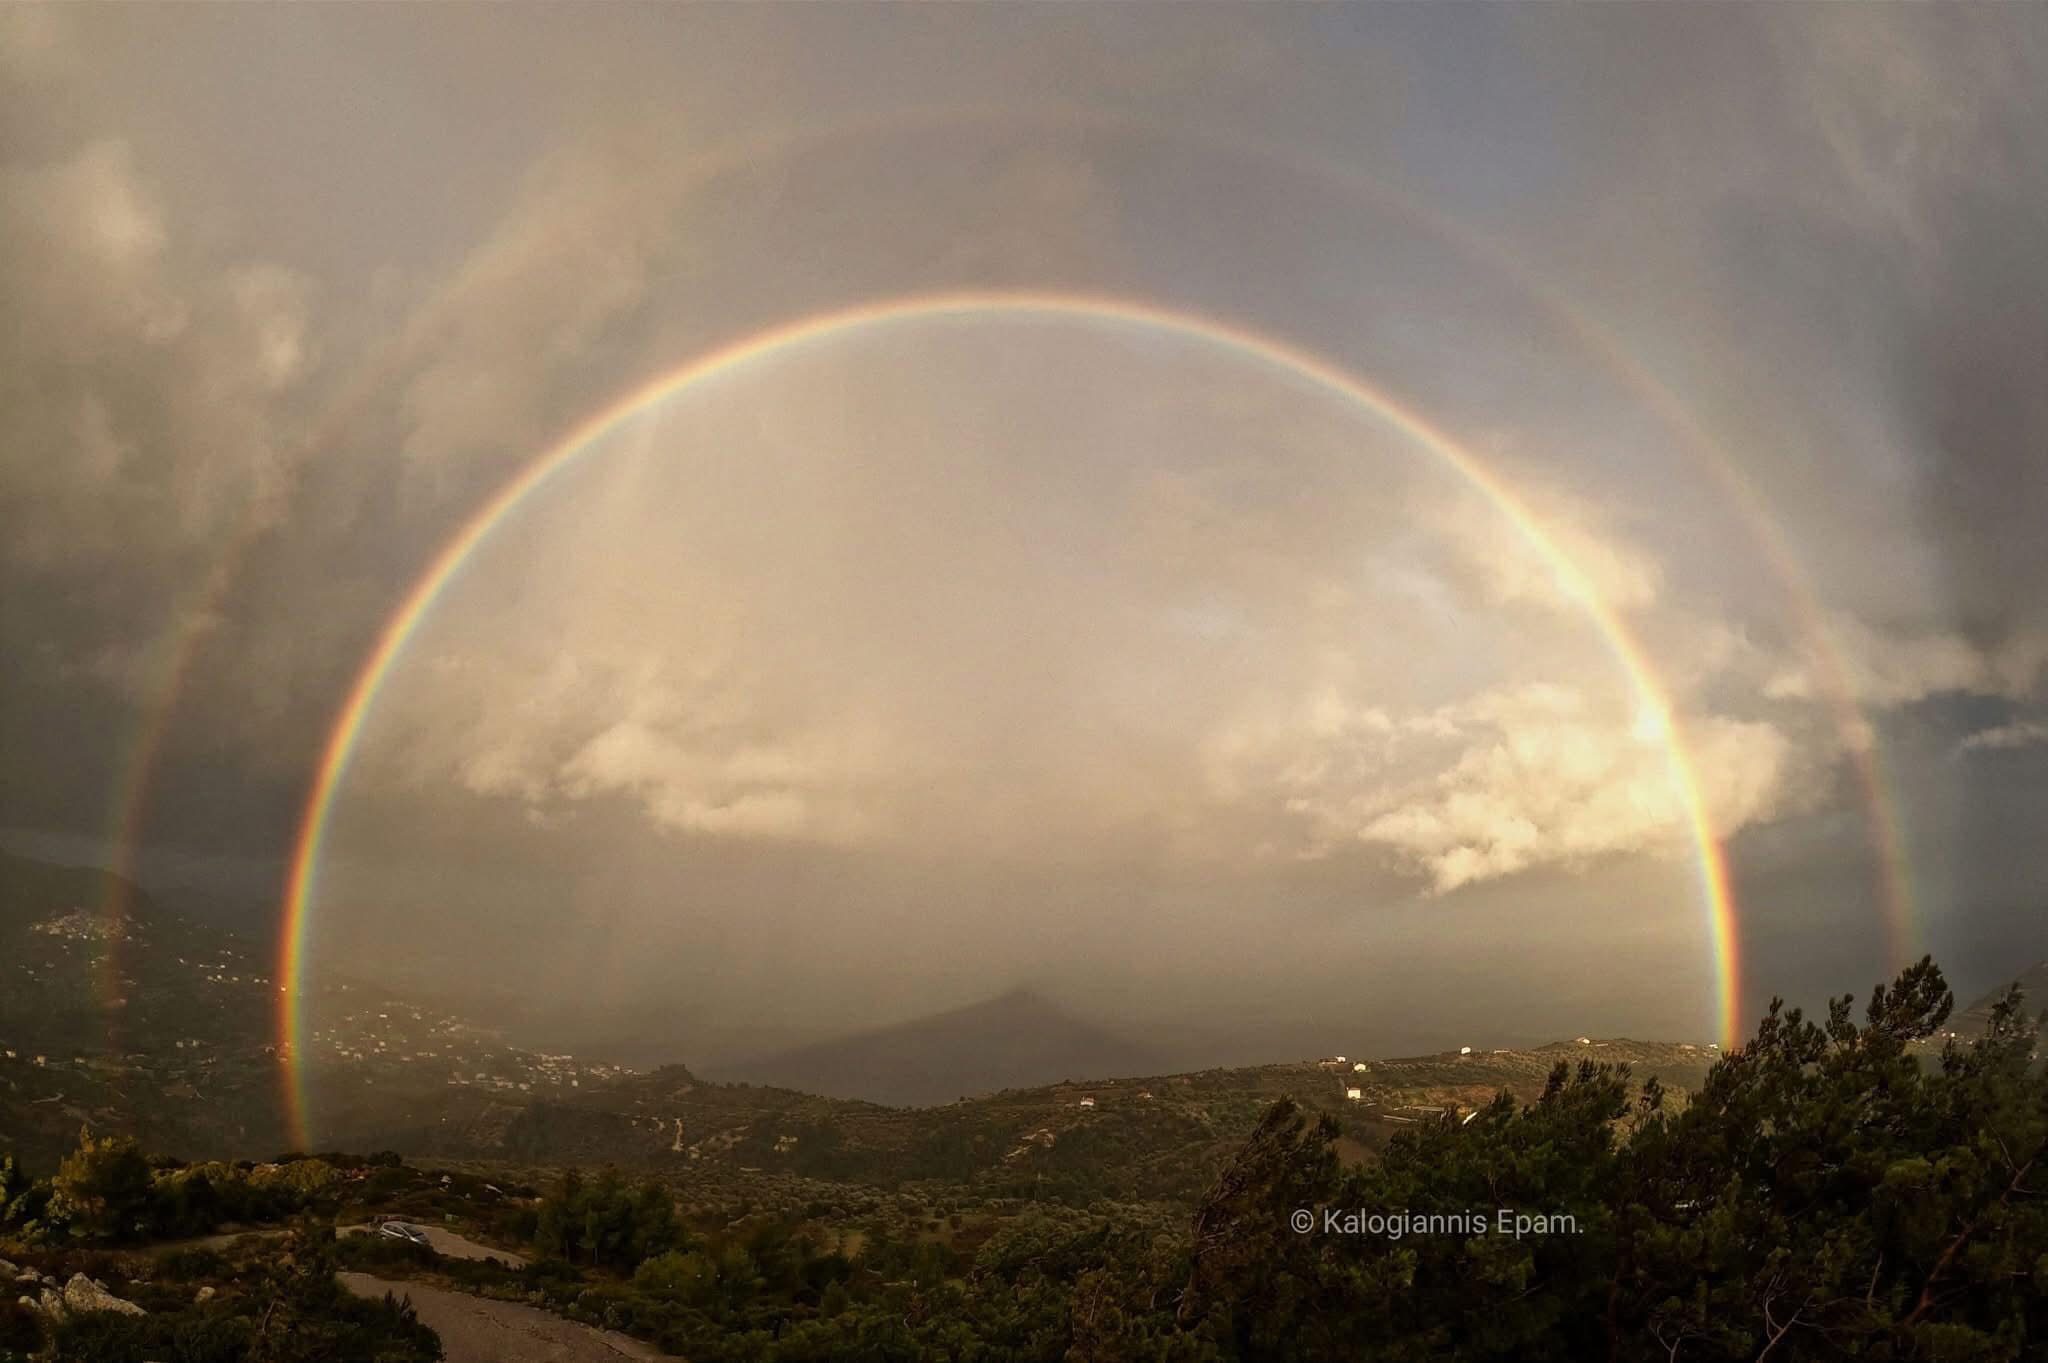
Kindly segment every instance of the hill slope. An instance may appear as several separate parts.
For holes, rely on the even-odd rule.
[[[249,939],[165,906],[99,870],[0,855],[0,1145],[44,1169],[75,1144],[81,1126],[134,1135],[151,1149],[200,1157],[266,1157],[287,1147],[277,1035],[277,988],[268,951]],[[307,1075],[327,1135],[370,1143],[385,1130],[410,1128],[422,1110],[489,1107],[499,1095],[541,1094],[613,1078],[618,1070],[507,1047],[494,1033],[370,983],[320,974],[312,980]]]
[[[2000,985],[1957,1012],[1950,1026],[1962,1037],[1981,1036],[1988,1025],[1993,1007],[2005,995],[2007,985]],[[2048,1008],[2048,960],[2034,965],[2016,977],[2015,981],[2022,989],[2027,1012],[2038,1017]]]
[[[1061,1081],[1152,1073],[1163,1067],[1160,1056],[1146,1047],[1072,1016],[1032,991],[1016,990],[985,1002],[721,1068],[720,1078],[739,1079],[833,1097],[907,1107],[945,1103],[967,1096]]]
[[[1483,1105],[1504,1089],[1532,1101],[1555,1063],[1591,1060],[1628,1064],[1638,1079],[1656,1074],[1675,1094],[1698,1087],[1716,1053],[1689,1045],[1613,1040],[1555,1044],[1535,1049],[1369,1062],[1363,1070],[1328,1060],[1019,1088],[934,1107],[888,1107],[767,1087],[704,1081],[679,1066],[547,1097],[503,1095],[489,1107],[444,1106],[389,1142],[402,1151],[538,1168],[605,1162],[651,1170],[695,1198],[711,1191],[829,1182],[887,1188],[932,1181],[968,1186],[984,1197],[1083,1202],[1094,1199],[1185,1202],[1199,1195],[1275,1099],[1285,1096],[1338,1121],[1343,1155],[1360,1159],[1404,1126]]]
[[[1616,1040],[1352,1064],[1321,1060],[1172,1074],[1148,1051],[1025,992],[764,1060],[745,1072],[775,1084],[713,1082],[675,1065],[644,1074],[510,1047],[488,1030],[371,982],[321,977],[310,992],[304,1073],[322,1148],[385,1149],[538,1166],[613,1162],[658,1171],[680,1183],[725,1190],[790,1179],[887,1186],[937,1179],[971,1185],[991,1197],[1177,1199],[1194,1196],[1275,1098],[1285,1095],[1338,1119],[1351,1158],[1382,1145],[1392,1132],[1448,1108],[1470,1110],[1504,1089],[1530,1100],[1558,1060],[1622,1061],[1678,1090],[1695,1088],[1714,1057],[1709,1048]],[[272,1155],[285,1147],[271,965],[252,943],[124,889],[126,916],[109,915],[103,874],[10,859],[0,863],[0,1143],[46,1168],[75,1142],[80,1125],[135,1135],[151,1148],[192,1158]],[[922,1104],[964,1093],[982,1095],[934,1106],[884,1106],[851,1093]]]

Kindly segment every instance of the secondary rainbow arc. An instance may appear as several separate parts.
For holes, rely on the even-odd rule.
[[[1741,992],[1738,923],[1728,873],[1671,700],[1629,625],[1506,485],[1476,456],[1417,411],[1322,356],[1244,326],[1189,312],[1107,295],[1046,292],[965,291],[897,297],[798,318],[713,349],[631,390],[580,423],[509,478],[436,552],[379,631],[334,720],[310,785],[287,873],[278,969],[278,1032],[288,1123],[295,1143],[308,1145],[304,976],[308,928],[333,809],[375,701],[401,652],[470,555],[512,511],[633,415],[714,377],[795,347],[888,324],[966,316],[1037,317],[1137,326],[1207,344],[1265,365],[1368,412],[1454,469],[1509,521],[1594,624],[1648,711],[1665,719],[1665,755],[1696,857],[1714,975],[1716,1024],[1725,1045],[1736,1038]]]
[[[759,130],[699,154],[685,179],[699,184],[768,160],[919,127],[1015,121],[1129,132],[1203,145],[1268,162],[1396,214],[1509,283],[1560,325],[1662,423],[1729,499],[1774,573],[1809,650],[1819,689],[1832,711],[1860,788],[1895,965],[1912,959],[1916,932],[1912,885],[1895,786],[1884,769],[1883,754],[1804,567],[1758,490],[1690,408],[1605,323],[1503,244],[1399,187],[1296,147],[1225,130],[1153,123],[1129,112],[1065,107],[948,104],[891,110],[850,122]],[[272,526],[256,505],[192,599],[183,627],[158,650],[157,685],[110,793],[107,823],[112,871],[99,911],[110,923],[121,924],[129,909],[119,887],[134,876],[153,782],[190,669],[247,554]],[[529,242],[500,240],[451,280],[354,374],[305,442],[308,450],[326,448],[370,394],[381,392],[470,292],[520,260]],[[113,1027],[120,969],[117,949],[102,957],[99,989]]]

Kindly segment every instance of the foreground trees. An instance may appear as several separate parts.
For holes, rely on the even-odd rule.
[[[1845,996],[1817,1023],[1774,1004],[1751,1044],[1721,1060],[1692,1102],[1674,1113],[1653,1081],[1633,1096],[1626,1072],[1591,1064],[1557,1069],[1540,1101],[1520,1110],[1505,1096],[1471,1119],[1402,1132],[1378,1164],[1346,1175],[1334,1167],[1329,1126],[1312,1127],[1286,1103],[1274,1109],[1200,1210],[1177,1322],[1227,1355],[1248,1359],[1767,1360],[1894,1359],[1997,1360],[2048,1357],[2048,1085],[2035,1058],[2038,1034],[2015,990],[1996,1008],[1987,1034],[1973,1044],[1948,1043],[1933,1066],[1925,1044],[1947,1019],[1953,1000],[1932,962],[1924,961],[1874,993],[1859,1026]],[[1325,1230],[1324,1207],[1423,1217],[1506,1210],[1570,1217],[1570,1230],[1541,1233],[1347,1233]],[[1119,1357],[1107,1339],[1080,1341],[1082,1357]],[[1314,1229],[1298,1234],[1287,1218],[1301,1208],[1315,1213]]]
[[[560,1188],[541,1203],[533,1236],[534,1247],[541,1255],[629,1274],[646,1259],[682,1247],[684,1238],[674,1216],[672,1198],[660,1184],[650,1182],[630,1190],[614,1170],[607,1169],[589,1183],[573,1170],[564,1175]]]
[[[181,1163],[150,1158],[128,1137],[95,1135],[89,1129],[81,1131],[79,1145],[47,1180],[27,1180],[10,1156],[0,1155],[0,1235],[38,1244],[110,1247],[208,1233],[228,1222],[274,1222],[326,1204],[339,1176],[333,1166],[318,1158],[291,1157],[274,1164]]]
[[[148,1302],[145,1311],[128,1302],[123,1310],[70,1310],[42,1315],[17,1308],[10,1331],[0,1327],[0,1360],[55,1360],[59,1363],[302,1363],[434,1363],[444,1355],[438,1339],[405,1301],[354,1297],[336,1281],[336,1245],[331,1227],[306,1223],[265,1247],[259,1263],[243,1266],[228,1283],[209,1283],[195,1294],[188,1271],[196,1265],[204,1274],[209,1251],[189,1256],[185,1264],[160,1266],[155,1280],[129,1282],[124,1289]]]

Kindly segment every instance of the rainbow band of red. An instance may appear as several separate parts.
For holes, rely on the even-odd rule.
[[[887,324],[971,316],[1040,317],[1140,327],[1202,343],[1245,357],[1366,411],[1444,461],[1486,498],[1546,563],[1561,588],[1587,613],[1623,669],[1642,706],[1670,721],[1665,728],[1667,764],[1695,850],[1716,981],[1716,1025],[1725,1045],[1736,1037],[1741,993],[1737,918],[1722,850],[1708,818],[1695,771],[1666,692],[1629,626],[1523,504],[1474,454],[1415,411],[1336,365],[1287,342],[1205,316],[1114,297],[1044,292],[958,292],[894,298],[796,319],[717,348],[632,390],[584,421],[520,469],[437,552],[381,629],[332,724],[311,784],[288,871],[279,964],[279,1043],[291,1137],[301,1148],[309,1144],[304,1005],[307,930],[333,806],[378,693],[404,647],[467,559],[505,517],[605,436],[636,414],[708,379],[788,349]]]

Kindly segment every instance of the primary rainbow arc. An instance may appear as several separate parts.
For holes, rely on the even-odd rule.
[[[1717,1026],[1724,1045],[1736,1039],[1741,994],[1738,924],[1726,864],[1669,696],[1627,623],[1519,500],[1476,456],[1415,410],[1318,355],[1255,330],[1197,314],[1111,296],[1074,293],[969,291],[898,297],[799,318],[714,349],[637,387],[588,418],[521,468],[450,537],[423,570],[379,631],[339,710],[315,771],[289,864],[278,970],[278,1031],[289,1131],[299,1147],[309,1144],[303,975],[309,922],[333,807],[380,689],[406,645],[470,555],[513,510],[631,417],[704,381],[794,347],[893,323],[971,316],[1040,317],[1136,326],[1204,343],[1262,364],[1367,411],[1453,468],[1511,523],[1596,626],[1648,713],[1668,718],[1663,735],[1668,767],[1695,850],[1714,970]]]

